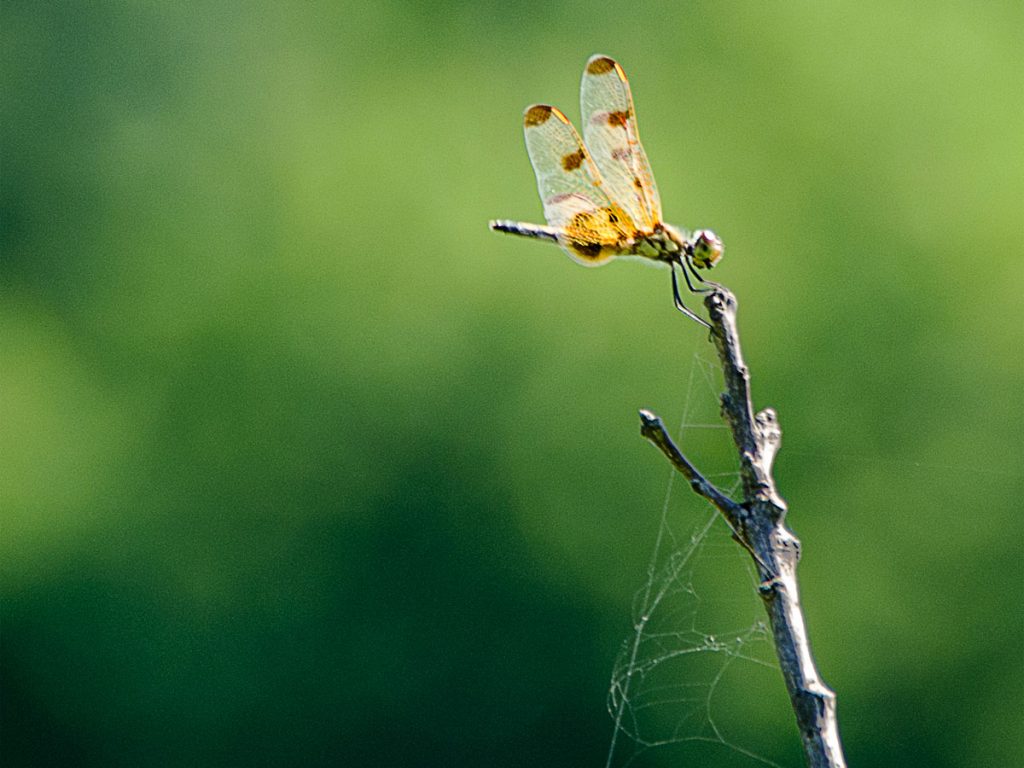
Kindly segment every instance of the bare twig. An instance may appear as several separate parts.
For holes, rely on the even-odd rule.
[[[751,401],[749,372],[742,358],[736,322],[736,298],[726,289],[718,286],[706,296],[714,341],[722,367],[726,388],[721,397],[722,413],[728,423],[739,455],[743,497],[741,504],[728,498],[701,474],[670,439],[659,418],[650,411],[641,411],[641,434],[664,453],[699,495],[707,499],[723,514],[740,544],[751,554],[759,574],[761,595],[771,623],[776,651],[811,768],[846,768],[837,725],[835,693],[823,683],[814,663],[799,599],[796,569],[800,554],[800,541],[783,525],[787,506],[777,492],[771,468],[782,439],[775,411],[768,408],[755,415]]]
[[[739,506],[729,498],[702,475],[679,450],[668,434],[660,418],[648,410],[641,410],[641,434],[659,448],[680,472],[686,477],[694,491],[712,503],[731,524],[742,512]]]

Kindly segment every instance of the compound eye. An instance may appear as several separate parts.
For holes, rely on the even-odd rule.
[[[699,230],[695,235],[693,243],[693,253],[692,260],[695,267],[702,269],[711,269],[721,258],[724,251],[724,246],[720,238],[713,232],[709,230]]]

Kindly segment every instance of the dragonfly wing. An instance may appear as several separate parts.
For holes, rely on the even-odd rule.
[[[528,153],[537,178],[538,190],[543,203],[545,218],[550,226],[560,231],[559,244],[576,260],[589,265],[602,263],[632,247],[635,224],[626,211],[608,196],[601,173],[574,127],[561,111],[548,105],[533,105],[524,112],[524,132]]]
[[[636,116],[628,80],[620,65],[608,56],[596,55],[588,61],[581,80],[581,106],[584,140],[602,176],[607,194],[624,208],[641,228],[650,231],[661,221],[660,199],[647,157],[639,138]]]

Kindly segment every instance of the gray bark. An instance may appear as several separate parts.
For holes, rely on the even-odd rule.
[[[708,481],[674,444],[659,417],[647,410],[640,411],[642,435],[660,449],[689,482],[694,491],[712,503],[725,518],[739,544],[751,555],[759,576],[759,590],[769,618],[779,664],[789,694],[810,768],[846,768],[838,730],[835,693],[825,685],[815,666],[800,603],[796,570],[800,555],[800,541],[784,524],[787,506],[777,492],[771,468],[782,439],[776,413],[770,408],[754,413],[750,391],[750,375],[742,357],[736,321],[737,302],[733,293],[718,285],[704,297],[711,323],[711,333],[724,374],[725,390],[721,397],[722,413],[729,426],[739,455],[743,500],[734,501]]]

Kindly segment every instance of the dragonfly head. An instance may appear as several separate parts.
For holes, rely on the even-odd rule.
[[[715,266],[722,256],[724,251],[724,246],[720,238],[713,232],[709,230],[698,230],[694,235],[690,248],[690,255],[694,266],[700,269],[709,269]]]

